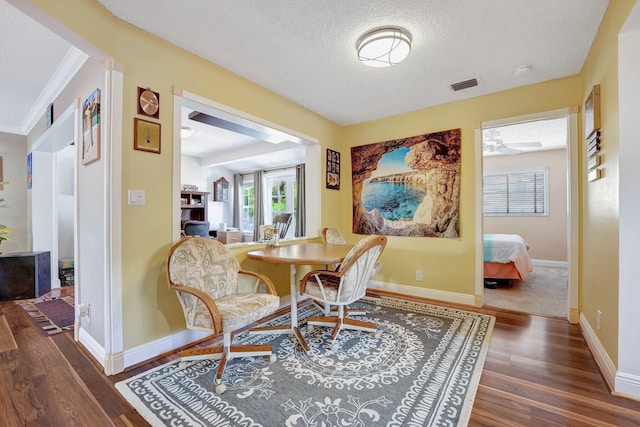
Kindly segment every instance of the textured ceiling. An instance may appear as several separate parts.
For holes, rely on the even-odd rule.
[[[579,73],[608,4],[608,0],[454,0],[328,0],[318,1],[282,0],[207,1],[201,0],[98,0],[114,15],[190,51],[297,103],[335,122],[343,125],[357,123]],[[388,25],[404,27],[413,35],[412,51],[405,61],[391,68],[378,69],[365,66],[357,60],[355,45],[360,36],[373,28]],[[479,83],[477,87],[453,93],[450,84],[476,77]],[[530,66],[530,72],[518,75],[513,71],[522,66]]]
[[[434,0],[327,0],[316,2],[293,0],[206,1],[202,0],[97,0],[115,15],[254,82],[339,124],[357,123],[579,73],[609,2],[605,0],[458,0],[454,1]],[[27,134],[84,59],[78,50],[15,8],[5,0],[0,0],[0,132]],[[357,39],[368,30],[385,25],[401,26],[412,34],[412,50],[407,60],[391,68],[370,68],[358,63],[355,47]],[[458,92],[451,90],[450,84],[476,77],[479,86]],[[528,73],[514,73],[517,68],[528,66]],[[23,0],[8,0],[18,6]]]

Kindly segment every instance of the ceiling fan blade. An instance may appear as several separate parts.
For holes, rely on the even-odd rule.
[[[530,148],[542,147],[542,143],[537,141],[533,141],[529,142],[520,142],[508,143],[505,145],[512,147],[532,147]]]
[[[500,146],[502,147],[497,147],[496,150],[497,151],[501,153],[506,154],[513,155],[521,153],[521,151],[507,146]]]

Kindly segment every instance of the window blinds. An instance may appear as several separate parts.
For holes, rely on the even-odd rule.
[[[492,172],[485,175],[483,181],[483,206],[484,214],[490,216],[506,216],[547,215],[546,191],[547,172],[543,169],[535,169],[537,170]]]

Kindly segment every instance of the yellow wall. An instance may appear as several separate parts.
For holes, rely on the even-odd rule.
[[[45,0],[30,0],[124,66],[123,157],[122,191],[132,188],[147,190],[147,206],[130,208],[123,202],[123,312],[125,328],[125,350],[183,328],[184,323],[174,295],[168,291],[164,274],[164,261],[171,243],[172,173],[172,86],[178,87],[319,139],[325,148],[340,150],[343,156],[342,191],[322,190],[322,224],[351,231],[350,147],[381,141],[454,128],[462,128],[461,238],[455,239],[391,237],[382,258],[384,269],[378,279],[388,282],[468,294],[474,294],[475,232],[475,180],[479,178],[475,166],[474,128],[480,122],[582,105],[591,86],[598,83],[602,85],[605,178],[595,183],[582,185],[581,306],[592,325],[597,308],[604,310],[600,339],[613,360],[617,360],[617,231],[618,227],[617,158],[617,32],[635,1],[617,0],[612,3],[581,75],[529,86],[342,128],[256,85],[116,19],[95,1],[67,0],[62,4]],[[161,93],[162,155],[135,151],[131,148],[137,86],[148,86]],[[415,268],[423,269],[424,281],[414,282]]]
[[[580,310],[587,319],[612,361],[617,365],[618,355],[618,300],[619,276],[618,272],[619,250],[618,228],[619,222],[619,186],[618,61],[618,34],[636,1],[632,0],[624,0],[611,2],[582,71],[580,93],[583,103],[593,86],[599,84],[601,92],[602,127],[602,150],[604,177],[597,181],[589,183],[583,180],[581,194],[582,198],[581,207],[582,216],[581,233],[582,238],[580,272],[581,279],[580,300]],[[601,329],[596,329],[596,310],[602,310]],[[580,155],[583,160],[586,156],[582,149]],[[585,134],[581,128],[582,141]]]
[[[172,201],[172,138],[173,102],[172,95],[174,86],[319,139],[325,147],[337,149],[338,126],[256,85],[130,25],[116,19],[96,1],[67,0],[63,3],[33,0],[36,5],[119,63],[124,68],[122,176],[122,260],[124,348],[128,349],[168,335],[184,328],[184,318],[174,293],[169,291],[165,276],[166,257],[172,242],[172,207],[177,201]],[[136,117],[137,86],[149,87],[160,93],[161,155],[132,150],[133,118]],[[146,207],[129,207],[126,203],[127,189],[141,189],[146,191]],[[328,216],[337,214],[326,208],[322,213]]]
[[[482,148],[475,142],[474,129],[481,122],[565,108],[579,104],[579,78],[575,76],[448,104],[374,121],[351,126],[344,129],[344,146],[348,147],[456,128],[462,128],[462,145],[460,227],[460,239],[389,237],[387,246],[382,256],[384,268],[376,279],[387,282],[471,295],[475,294],[475,258],[476,254],[475,227],[475,181],[480,178],[475,167],[476,150]],[[339,225],[343,230],[351,230],[351,214],[345,210]],[[342,152],[346,161],[343,168],[346,176],[350,176],[349,151],[346,147]],[[351,191],[343,191],[341,204],[351,207]],[[423,282],[415,281],[415,269],[423,270]],[[357,237],[349,234],[348,239],[353,240]]]

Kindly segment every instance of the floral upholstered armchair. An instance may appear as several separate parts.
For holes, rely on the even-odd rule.
[[[180,353],[182,360],[212,359],[220,361],[215,381],[217,385],[215,389],[216,393],[222,393],[227,388],[221,383],[227,359],[250,356],[265,356],[275,362],[275,358],[270,345],[232,345],[233,333],[279,310],[280,301],[273,284],[269,278],[259,273],[241,270],[238,262],[225,245],[213,239],[197,237],[189,237],[178,242],[171,248],[167,263],[167,271],[170,288],[176,292],[182,306],[188,329],[210,331],[214,336],[223,335],[222,346],[187,349]],[[255,279],[254,292],[239,292],[239,283],[238,279],[240,275],[248,275]]]
[[[377,259],[385,247],[388,239],[384,236],[371,235],[361,239],[350,251],[336,270],[315,270],[308,273],[302,278],[300,292],[303,296],[308,297],[325,307],[332,306],[338,307],[334,313],[326,309],[323,317],[311,317],[307,319],[308,330],[312,330],[315,325],[333,327],[331,338],[332,343],[342,329],[351,329],[375,333],[377,329],[376,323],[353,319],[348,317],[349,312],[345,307],[350,304],[365,296],[368,282]],[[365,314],[359,311],[358,314]]]
[[[348,243],[341,232],[335,228],[329,228],[325,227],[322,231],[322,236],[324,243],[333,244],[346,244]],[[373,276],[380,272],[383,266],[382,262],[378,260],[375,264],[371,274]]]

